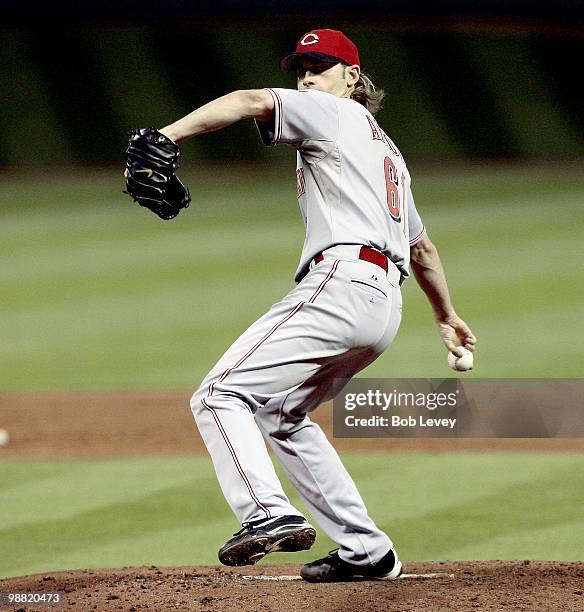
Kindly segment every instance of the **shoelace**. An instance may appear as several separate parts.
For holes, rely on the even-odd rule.
[[[242,523],[242,528],[237,532],[233,534],[233,536],[237,536],[241,534],[248,528],[250,524],[249,522],[244,522],[246,523]]]

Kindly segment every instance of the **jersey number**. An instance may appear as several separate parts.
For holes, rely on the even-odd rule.
[[[384,171],[387,195],[387,203],[390,215],[395,221],[399,222],[401,218],[400,202],[399,193],[397,171],[390,157],[386,156],[384,159]]]

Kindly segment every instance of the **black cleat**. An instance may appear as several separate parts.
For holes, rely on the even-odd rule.
[[[253,565],[267,554],[273,552],[293,552],[310,549],[316,538],[316,530],[301,516],[287,515],[254,521],[243,524],[243,528],[222,546],[218,553],[218,557],[221,563],[228,566],[234,566]]]
[[[338,549],[333,551],[326,557],[312,562],[303,566],[300,572],[302,578],[309,582],[337,582],[359,580],[395,580],[399,578],[404,568],[392,548],[382,559],[375,564],[358,565],[346,562],[339,557]]]

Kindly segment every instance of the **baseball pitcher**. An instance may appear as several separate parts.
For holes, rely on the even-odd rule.
[[[270,552],[309,550],[317,536],[314,528],[288,499],[276,475],[263,438],[268,441],[313,518],[340,547],[326,557],[305,565],[300,572],[306,581],[327,582],[360,579],[395,580],[403,570],[392,540],[372,520],[354,483],[323,431],[310,418],[310,412],[339,392],[338,379],[348,379],[374,361],[393,342],[400,324],[402,307],[401,286],[412,272],[432,305],[439,332],[447,349],[460,357],[463,347],[473,352],[476,338],[453,308],[440,259],[415,206],[408,169],[399,150],[373,117],[384,95],[361,70],[357,46],[340,31],[321,29],[304,33],[293,52],[280,60],[281,69],[297,73],[296,90],[273,88],[233,92],[212,101],[162,129],[147,128],[133,132],[128,150],[127,190],[133,198],[165,219],[173,218],[191,200],[187,189],[176,177],[180,142],[246,119],[254,119],[265,146],[284,144],[297,149],[298,201],[307,233],[295,277],[296,287],[240,336],[211,370],[190,400],[194,418],[212,459],[222,491],[243,528],[219,549],[219,561],[230,566],[253,564]]]

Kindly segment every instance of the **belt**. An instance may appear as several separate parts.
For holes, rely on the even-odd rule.
[[[367,261],[376,265],[383,269],[387,274],[389,267],[389,260],[383,253],[367,246],[362,246],[359,251],[358,258],[361,260]],[[315,265],[324,260],[323,252],[319,252],[313,259]],[[399,284],[402,285],[405,279],[404,275],[400,274]],[[397,272],[397,267],[391,262],[395,269]]]

